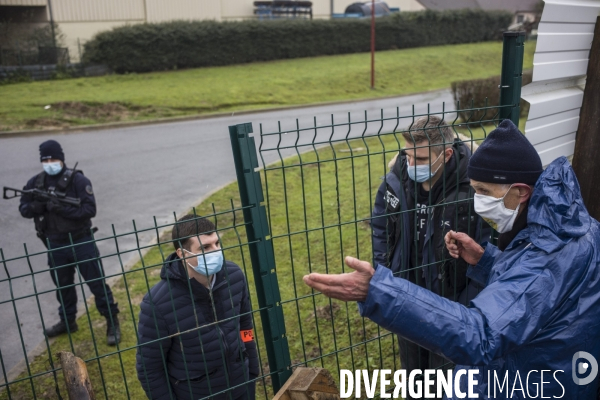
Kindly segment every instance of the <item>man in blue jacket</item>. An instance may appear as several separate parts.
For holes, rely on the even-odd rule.
[[[468,264],[464,260],[451,258],[446,247],[444,237],[451,230],[466,233],[479,242],[488,240],[491,232],[489,225],[483,222],[473,210],[473,194],[467,174],[468,162],[477,146],[462,135],[458,137],[442,118],[432,115],[418,118],[403,135],[407,147],[390,162],[391,170],[383,179],[376,196],[372,217],[374,265],[380,264],[389,267],[393,273],[448,299],[466,304],[479,292],[480,287],[467,281]],[[445,370],[454,368],[450,361],[398,336],[398,345],[402,368],[408,371],[441,368]]]
[[[349,257],[345,261],[355,272],[334,276],[311,274],[304,278],[305,283],[328,296],[346,301],[358,301],[361,313],[382,326],[456,363],[456,370],[470,368],[479,370],[477,393],[479,398],[534,398],[595,399],[600,343],[600,224],[589,215],[584,205],[577,180],[566,158],[558,158],[543,171],[540,159],[534,148],[511,121],[505,120],[489,135],[469,162],[469,176],[476,191],[475,210],[501,233],[497,246],[487,243],[483,247],[464,235],[452,232],[447,235],[448,250],[455,257],[460,257],[472,265],[469,275],[487,286],[467,307],[450,301],[391,274],[387,268],[373,269],[369,263]],[[488,373],[510,384],[501,389],[494,380],[488,381]]]
[[[192,215],[186,215],[178,220],[172,231],[172,239],[176,251],[166,259],[161,271],[161,281],[152,288],[142,301],[138,327],[139,343],[137,354],[137,373],[142,386],[150,399],[217,399],[238,400],[255,398],[255,379],[259,372],[257,347],[253,337],[252,313],[245,277],[239,266],[229,261],[225,261],[215,226],[211,221]]]

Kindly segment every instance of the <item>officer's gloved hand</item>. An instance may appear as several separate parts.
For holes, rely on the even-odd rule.
[[[46,208],[46,202],[34,201],[30,203],[29,206],[32,212],[36,214],[42,214],[45,212]]]
[[[46,204],[46,208],[48,211],[49,212],[57,213],[61,208],[62,210],[62,205],[56,200],[54,199],[50,199]]]

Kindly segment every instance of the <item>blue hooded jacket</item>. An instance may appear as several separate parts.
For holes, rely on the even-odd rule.
[[[467,307],[450,301],[400,278],[394,278],[388,268],[378,268],[371,282],[366,302],[359,304],[361,313],[383,327],[451,360],[458,365],[457,369],[472,368],[480,370],[476,391],[481,399],[488,397],[488,370],[501,381],[508,375],[508,389],[491,391],[491,398],[527,398],[540,397],[541,386],[544,398],[596,399],[597,380],[585,385],[575,384],[572,373],[578,358],[573,356],[580,351],[588,352],[596,359],[600,358],[600,224],[591,217],[585,208],[574,172],[566,158],[562,157],[553,162],[542,174],[535,185],[529,204],[527,227],[520,232],[503,252],[488,243],[481,261],[470,271],[470,277],[488,285]]]

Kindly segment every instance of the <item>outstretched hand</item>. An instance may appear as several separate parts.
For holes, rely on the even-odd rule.
[[[476,265],[484,254],[484,249],[468,235],[464,233],[457,232],[450,230],[445,237],[445,243],[450,255],[454,258],[463,258],[469,265]]]
[[[362,301],[366,300],[369,288],[370,281],[375,271],[369,262],[359,260],[353,257],[345,257],[345,264],[356,271],[342,274],[326,274],[312,273],[303,277],[304,283],[328,297],[344,301]]]

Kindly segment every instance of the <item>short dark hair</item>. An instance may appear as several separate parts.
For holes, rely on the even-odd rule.
[[[435,149],[437,155],[443,149],[443,145],[453,143],[455,136],[452,130],[443,119],[434,115],[427,115],[416,120],[409,130],[402,133],[407,143],[415,144],[420,142],[427,141],[429,144],[432,150]]]
[[[172,238],[173,244],[176,250],[182,247],[187,250],[189,250],[188,243],[191,237],[207,234],[211,234],[217,231],[213,222],[205,218],[203,218],[193,214],[187,214],[179,219],[174,226],[172,232]]]

